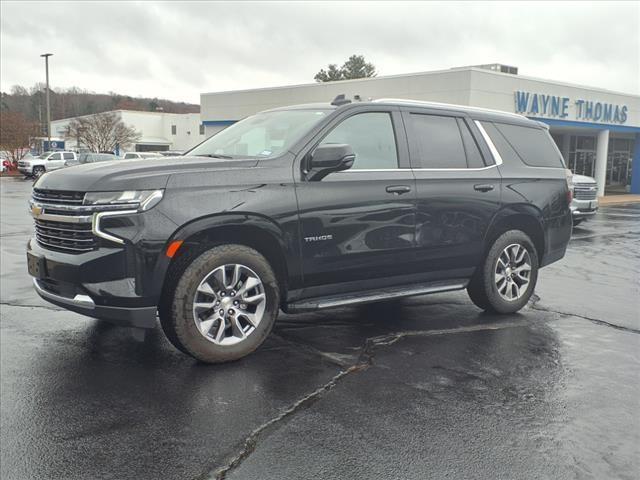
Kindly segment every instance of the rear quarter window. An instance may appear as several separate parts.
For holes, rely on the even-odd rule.
[[[536,167],[546,167],[565,168],[561,155],[547,130],[543,129],[500,123],[494,123],[495,129],[493,132],[489,131],[488,132],[500,152],[500,143],[503,150],[505,142],[510,146],[516,154],[526,165]],[[497,134],[504,139],[494,138]]]

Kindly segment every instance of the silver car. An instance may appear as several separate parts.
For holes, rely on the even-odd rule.
[[[595,215],[598,208],[597,184],[594,178],[586,176],[573,174],[572,179],[572,183],[573,199],[570,206],[572,213],[574,226]]]

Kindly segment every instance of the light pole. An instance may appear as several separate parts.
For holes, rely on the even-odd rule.
[[[46,58],[45,59],[46,79],[46,107],[47,129],[47,133],[49,149],[51,148],[51,129],[50,106],[49,77],[48,58],[54,54],[50,53],[46,53],[39,56]]]

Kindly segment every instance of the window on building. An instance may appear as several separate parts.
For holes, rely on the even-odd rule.
[[[176,125],[172,125],[171,128],[171,133],[172,135],[176,135],[177,133],[177,127]]]
[[[331,131],[320,144],[350,144],[356,156],[352,169],[391,169],[398,168],[398,160],[395,136],[390,113],[372,112],[358,114],[346,119]]]
[[[411,132],[418,146],[419,163],[413,168],[467,168],[467,163],[460,130],[455,117],[419,114],[410,114]]]
[[[199,133],[200,135],[204,135],[205,133],[205,126],[204,124],[200,124],[199,127]]]

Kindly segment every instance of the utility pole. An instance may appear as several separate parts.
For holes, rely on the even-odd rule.
[[[50,53],[45,53],[40,56],[45,58],[46,80],[46,108],[47,130],[47,134],[49,149],[51,148],[51,128],[50,105],[50,95],[49,78],[48,57],[54,55]]]

